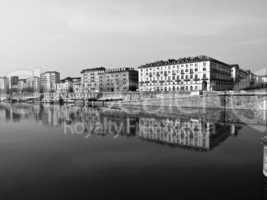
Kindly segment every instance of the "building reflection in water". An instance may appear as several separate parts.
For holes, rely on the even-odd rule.
[[[206,151],[211,149],[217,146],[227,138],[232,135],[237,135],[237,130],[241,128],[236,126],[232,124],[225,125],[227,124],[214,123],[200,119],[167,119],[145,118],[140,118],[139,125],[140,129],[138,134],[140,137],[150,141],[158,142],[159,143],[173,145],[177,145],[188,148],[191,148],[195,150],[202,150]]]
[[[143,115],[139,116],[135,116],[123,113],[117,110],[110,110],[97,109],[86,107],[47,105],[12,105],[0,105],[0,120],[13,121],[18,121],[22,119],[31,119],[41,123],[46,126],[55,127],[70,128],[71,134],[75,134],[75,130],[82,126],[83,133],[87,135],[97,135],[118,137],[119,136],[134,137],[151,142],[173,146],[177,146],[200,151],[209,151],[224,141],[230,136],[237,136],[239,129],[243,127],[241,125],[229,124],[218,121],[219,122],[212,122],[203,117],[185,118],[168,118],[148,117]]]
[[[264,138],[263,141],[263,174],[267,179],[267,138]]]
[[[264,195],[263,199],[267,199],[267,137],[264,137],[263,140],[263,166],[262,164],[263,170],[263,197]]]

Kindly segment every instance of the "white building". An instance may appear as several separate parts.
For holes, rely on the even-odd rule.
[[[34,76],[32,77],[30,77],[26,79],[26,88],[30,89],[34,92],[39,92],[40,90],[40,77]]]
[[[231,66],[227,64],[209,57],[205,56],[199,56],[195,57],[183,58],[176,60],[161,61],[144,65],[138,68],[139,72],[139,90],[142,91],[196,91],[205,90],[209,91],[216,90],[228,90],[233,88],[233,80],[231,74]]]
[[[262,82],[265,84],[267,84],[267,75],[263,76],[262,77]]]
[[[41,90],[48,92],[55,91],[56,91],[56,87],[57,85],[60,81],[60,73],[55,71],[48,71],[46,72],[41,74],[40,80],[40,84]]]
[[[83,90],[87,90],[90,92],[97,92],[101,91],[101,85],[103,84],[103,80],[101,78],[102,76],[100,75],[104,73],[106,69],[103,67],[99,67],[97,68],[93,68],[85,69],[81,71],[82,76],[81,81]]]
[[[0,92],[2,93],[6,93],[8,91],[9,87],[9,79],[6,77],[0,77]]]

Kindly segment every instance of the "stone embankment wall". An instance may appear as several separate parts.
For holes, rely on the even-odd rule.
[[[173,93],[160,94],[152,93],[143,93],[131,92],[133,93],[108,94],[103,94],[103,98],[108,99],[120,99],[122,100],[121,104],[142,105],[160,106],[177,107],[207,108],[233,109],[238,109],[267,110],[267,93],[243,93],[245,94],[239,93],[232,94],[222,93],[206,93],[202,95],[193,95]]]
[[[195,96],[184,96],[186,95],[179,96],[170,94],[168,95],[159,95],[143,96],[136,94],[132,95],[128,93],[123,100],[119,102],[106,102],[105,105],[109,107],[120,108],[121,110],[125,110],[130,113],[150,113],[154,115],[164,116],[166,113],[176,115],[176,114],[180,115],[181,114],[188,113],[192,114],[192,109],[198,110],[197,113],[200,112],[206,113],[213,109],[212,113],[219,110],[227,111],[226,121],[230,122],[252,124],[267,125],[267,95],[265,94],[207,94]],[[189,110],[186,108],[190,108]]]

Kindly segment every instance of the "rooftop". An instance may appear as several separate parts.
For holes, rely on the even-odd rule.
[[[117,68],[109,69],[105,72],[108,73],[115,73],[122,72],[133,71],[137,71],[133,68],[126,67],[122,68]]]
[[[59,74],[59,72],[55,71],[48,71],[41,73],[44,74],[48,74],[55,73]]]
[[[192,57],[188,57],[176,59],[171,59],[164,61],[163,60],[151,63],[146,64],[138,67],[139,68],[143,68],[154,67],[170,65],[181,64],[193,63],[198,62],[211,61],[225,65],[229,66],[230,68],[230,65],[215,59],[204,55],[200,55],[202,56]]]
[[[88,68],[81,71],[81,73],[83,73],[91,71],[103,71],[107,70],[103,67],[97,67],[95,68]]]
[[[67,77],[63,79],[62,78],[61,82],[70,81],[77,80],[81,80],[81,78],[79,77]]]

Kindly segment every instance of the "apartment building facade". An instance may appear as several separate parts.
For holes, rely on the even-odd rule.
[[[36,76],[32,76],[34,77],[30,77],[26,79],[26,88],[33,91],[34,92],[39,92],[40,90],[40,77]]]
[[[45,91],[46,92],[51,92],[56,90],[56,87],[57,85],[60,81],[60,73],[56,71],[49,71],[42,73],[40,79],[40,84],[41,90]]]
[[[81,83],[81,78],[79,77],[68,77],[66,78],[61,80],[60,83],[57,84],[57,92],[61,93],[65,93],[69,92],[72,93],[76,91],[74,90],[80,89]]]
[[[103,67],[99,67],[95,68],[90,68],[82,70],[81,73],[82,74],[81,79],[82,88],[84,91],[93,92],[100,92],[102,89],[102,82],[103,82],[101,74],[103,74],[104,73],[106,69]]]
[[[9,81],[7,77],[0,77],[0,92],[3,93],[7,93],[7,92],[9,88]]]
[[[18,89],[18,87],[19,77],[17,76],[10,76],[9,79],[9,88],[12,89]]]
[[[228,90],[233,88],[233,80],[231,74],[231,66],[227,64],[207,56],[199,56],[197,57],[182,58],[175,60],[161,61],[144,65],[138,67],[139,75],[139,91],[199,91],[203,90],[207,91],[218,90]]]
[[[132,68],[121,68],[107,69],[103,67],[99,67],[101,68],[96,68],[86,69],[81,72],[82,76],[81,80],[81,84],[84,92],[86,91],[91,92],[110,92],[133,91],[137,90],[138,86],[138,71],[137,71]]]
[[[20,91],[24,91],[22,90],[26,89],[26,79],[19,79],[18,84],[18,90]]]
[[[103,80],[100,83],[101,90],[104,92],[115,92],[132,91],[136,91],[138,87],[138,71],[137,71],[132,68],[117,68],[113,69],[110,69],[105,71],[105,73],[101,74],[101,76],[100,80]]]

